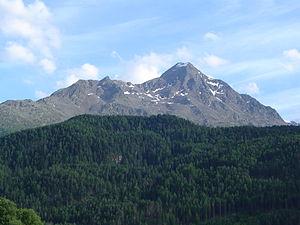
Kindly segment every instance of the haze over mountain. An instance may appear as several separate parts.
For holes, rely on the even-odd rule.
[[[86,114],[109,115],[139,115],[144,116],[162,114],[172,114],[189,120],[201,125],[214,126],[235,126],[248,125],[261,126],[284,125],[286,124],[277,112],[270,107],[263,105],[249,95],[240,94],[231,88],[228,84],[221,80],[209,78],[190,63],[177,63],[159,77],[141,84],[134,84],[117,80],[111,80],[108,76],[101,80],[80,80],[69,87],[57,91],[48,97],[35,101],[30,100],[14,101],[6,101],[0,105],[0,133],[4,133],[21,129],[34,127],[63,121],[77,115]]]

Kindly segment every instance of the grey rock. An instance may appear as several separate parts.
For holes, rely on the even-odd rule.
[[[292,121],[288,122],[288,125],[291,126],[300,126],[300,123],[299,123],[295,121]]]
[[[269,106],[264,106],[255,99],[248,95],[238,93],[234,90],[226,83],[221,80],[210,78],[201,72],[190,63],[178,63],[159,77],[141,84],[134,84],[117,80],[111,80],[108,76],[101,80],[80,80],[74,84],[64,89],[58,90],[48,97],[35,101],[30,100],[16,101],[6,101],[0,105],[0,135],[8,132],[60,122],[77,115],[86,114],[109,115],[135,115],[146,116],[158,114],[170,114],[185,118],[199,124],[209,126],[240,126],[245,125],[262,126],[287,125],[277,112]]]

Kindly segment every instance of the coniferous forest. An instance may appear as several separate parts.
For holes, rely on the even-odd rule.
[[[201,127],[185,120],[172,116],[133,117],[125,116],[91,116],[83,115],[59,124],[18,132],[0,138],[0,195],[17,203],[20,207],[33,208],[47,224],[73,224],[79,225],[122,224],[126,225],[153,224],[162,224],[167,225],[184,224],[269,225],[300,225],[300,127],[287,126],[258,128],[254,127],[216,128]]]

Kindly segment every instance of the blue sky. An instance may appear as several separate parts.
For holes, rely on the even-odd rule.
[[[34,1],[30,0],[0,0],[0,102],[10,99],[37,99],[45,96],[60,88],[65,87],[79,79],[100,79],[105,76],[139,83],[158,76],[178,61],[190,61],[204,73],[227,82],[239,92],[250,94],[264,104],[272,106],[287,120],[300,120],[300,0],[253,0],[249,1],[235,0],[166,0],[162,1],[144,0],[67,0],[63,1],[55,0]]]

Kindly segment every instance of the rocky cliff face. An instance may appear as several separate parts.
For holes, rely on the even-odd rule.
[[[134,84],[127,82],[112,80],[108,77],[99,81],[91,80],[81,80],[67,88],[59,90],[54,93],[50,96],[35,102],[30,100],[18,101],[6,101],[0,105],[0,130],[6,130],[10,131],[59,122],[80,114],[88,114],[111,115],[119,114],[124,115],[139,115],[143,116],[159,114],[170,114],[185,118],[199,124],[210,126],[234,126],[249,125],[260,126],[287,125],[275,110],[270,107],[262,105],[255,99],[248,95],[240,94],[235,91],[226,83],[220,80],[210,78],[202,73],[190,63],[178,63],[167,71],[160,77],[146,82],[142,84]]]

